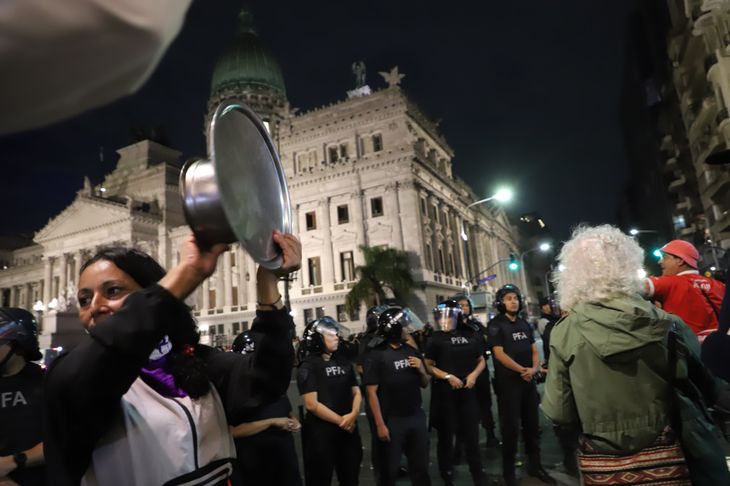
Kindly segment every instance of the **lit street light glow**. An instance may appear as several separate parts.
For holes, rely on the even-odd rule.
[[[543,252],[545,252],[549,251],[552,247],[550,243],[549,243],[546,242],[539,245],[539,250]]]
[[[498,201],[502,202],[506,202],[512,199],[513,195],[513,193],[511,189],[507,188],[499,188],[493,197]]]
[[[635,228],[631,228],[629,231],[629,234],[633,236],[635,236],[639,234],[639,230]]]

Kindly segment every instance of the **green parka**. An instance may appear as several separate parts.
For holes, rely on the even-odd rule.
[[[552,330],[550,366],[541,407],[546,416],[558,424],[580,424],[584,433],[598,436],[617,444],[623,450],[635,450],[648,446],[669,422],[670,392],[668,366],[667,337],[672,321],[678,324],[681,351],[699,358],[699,344],[695,336],[680,318],[657,308],[637,295],[614,298],[599,302],[579,303]],[[682,395],[680,405],[682,420],[682,444],[688,459],[694,485],[730,485],[730,479],[717,430],[707,416],[705,410]],[[687,379],[687,363],[679,357],[676,372],[678,379]]]

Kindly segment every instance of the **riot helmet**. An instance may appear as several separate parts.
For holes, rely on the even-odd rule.
[[[521,312],[524,307],[524,303],[522,295],[519,289],[516,285],[512,284],[507,284],[497,290],[495,297],[494,306],[499,312],[503,314],[506,313],[506,307],[503,302],[504,297],[509,294],[513,293],[517,295],[519,302],[519,307],[517,312]]]
[[[231,350],[236,353],[239,353],[244,355],[251,354],[255,351],[255,342],[252,335],[251,335],[250,331],[246,330],[239,334],[233,341]]]
[[[433,313],[436,329],[447,332],[455,330],[461,321],[462,319],[462,311],[457,301],[450,299],[440,303],[433,309]]]
[[[378,305],[368,308],[366,315],[366,333],[374,333],[378,328],[378,321],[380,314],[391,307],[387,305]]]
[[[425,328],[423,323],[408,307],[390,307],[379,315],[377,332],[386,341],[390,343],[395,343],[402,342],[403,331],[410,333]]]
[[[342,328],[332,317],[324,316],[307,324],[304,331],[301,345],[307,355],[317,355],[334,352],[335,350],[329,351],[326,346],[324,339],[325,335],[341,337]]]
[[[42,359],[42,355],[39,349],[37,324],[35,319],[31,313],[23,309],[19,308],[2,307],[0,310],[0,343],[10,343],[14,353],[23,357],[28,361],[34,361]]]

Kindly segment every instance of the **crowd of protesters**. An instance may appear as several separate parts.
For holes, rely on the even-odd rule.
[[[155,484],[324,486],[336,481],[346,486],[359,484],[364,453],[357,419],[364,407],[371,438],[368,446],[377,485],[389,486],[406,473],[413,485],[430,486],[432,460],[444,485],[455,484],[455,466],[462,454],[474,485],[485,485],[490,472],[484,465],[479,433],[483,427],[487,448],[501,447],[503,482],[509,486],[519,484],[518,441],[522,435],[526,460],[525,473],[549,485],[557,482],[542,463],[540,413],[551,421],[564,455],[564,471],[589,483],[599,475],[610,484],[633,484],[626,477],[649,477],[659,471],[675,484],[716,485],[730,483],[725,457],[725,411],[730,409],[728,310],[723,304],[725,285],[697,273],[698,251],[688,242],[672,241],[663,247],[662,277],[641,278],[643,251],[633,239],[612,226],[580,227],[563,247],[558,259],[565,269],[556,276],[558,303],[541,299],[541,314],[535,325],[526,321],[524,296],[515,285],[505,285],[495,294],[493,316],[486,325],[477,318],[469,296],[460,294],[437,304],[427,320],[395,302],[368,309],[366,331],[347,340],[336,320],[325,316],[308,323],[294,350],[293,323],[276,288],[279,278],[300,267],[301,245],[292,235],[274,235],[284,255],[282,268],[276,272],[260,267],[257,276],[257,317],[252,328],[237,336],[229,353],[199,344],[199,332],[184,299],[212,273],[225,244],[202,250],[192,235],[182,243],[180,264],[166,273],[149,255],[126,247],[103,248],[81,267],[78,294],[80,324],[88,334],[76,348],[57,357],[46,373],[33,362],[40,358],[35,320],[27,310],[0,308],[0,485],[79,485]],[[293,369],[305,414],[297,416],[286,393]],[[304,468],[300,471],[294,434],[301,436]],[[431,399],[426,414],[421,391],[429,386]],[[658,449],[663,455],[646,466],[646,457]],[[430,457],[431,430],[437,443],[435,457]],[[591,467],[601,457],[600,475]],[[543,397],[537,386],[546,379]],[[491,414],[496,399],[498,420]],[[542,358],[536,337],[542,336]]]

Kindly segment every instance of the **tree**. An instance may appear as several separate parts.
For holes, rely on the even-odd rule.
[[[346,296],[346,309],[348,313],[352,314],[359,309],[360,303],[365,302],[368,306],[379,305],[385,302],[387,298],[386,291],[390,291],[397,302],[405,303],[411,295],[415,285],[411,272],[407,253],[393,248],[360,246],[365,262],[363,266],[357,266],[355,270],[359,280]]]

